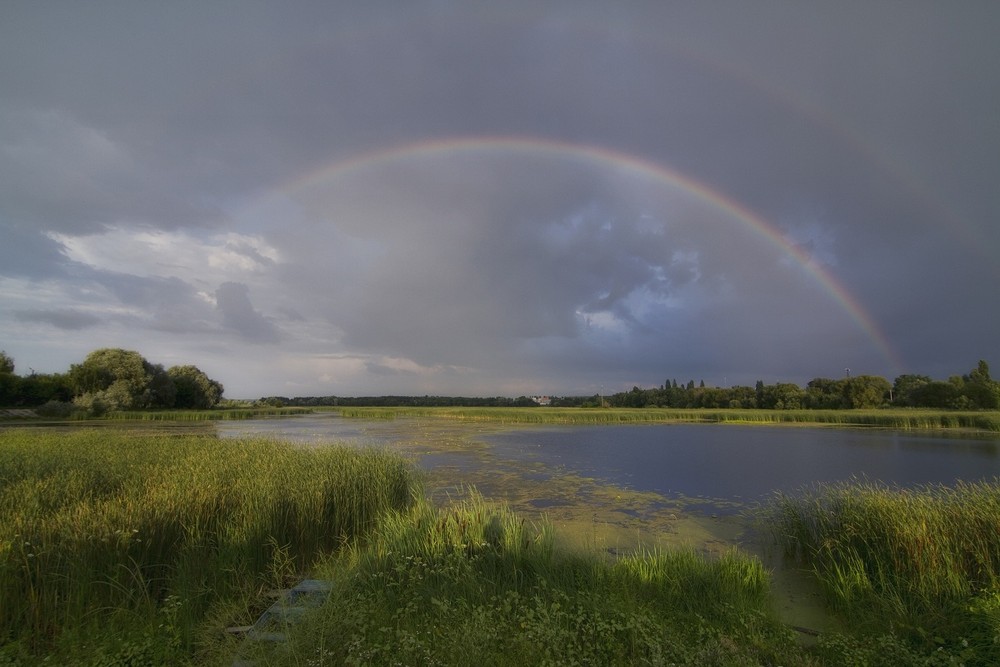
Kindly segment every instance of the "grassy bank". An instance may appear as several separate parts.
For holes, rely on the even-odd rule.
[[[552,408],[542,407],[520,408],[380,408],[351,407],[338,409],[342,416],[365,419],[393,419],[399,417],[430,417],[446,419],[514,424],[573,424],[710,423],[857,427],[874,427],[904,430],[967,430],[1000,432],[1000,412],[961,412],[907,409],[865,410],[795,410],[628,408]]]
[[[614,561],[559,552],[548,525],[530,525],[505,509],[474,498],[456,507],[437,511],[425,503],[384,523],[371,544],[354,547],[328,562],[322,572],[335,583],[329,602],[303,626],[295,628],[290,646],[275,649],[264,646],[246,656],[271,665],[325,664],[334,665],[476,665],[802,664],[803,655],[789,630],[775,620],[768,607],[768,575],[758,560],[732,553],[713,561],[688,551],[637,554]]]
[[[895,631],[913,643],[939,646],[965,658],[968,664],[1000,664],[1000,483],[959,484],[955,487],[931,486],[918,489],[898,489],[870,484],[853,483],[816,488],[801,496],[779,496],[765,514],[765,523],[787,554],[812,568],[824,589],[829,603],[860,629],[873,633]]]
[[[503,508],[474,497],[456,507],[435,509],[423,503],[382,523],[370,542],[342,551],[323,564],[318,572],[334,584],[327,603],[291,630],[288,645],[251,644],[240,647],[241,656],[260,664],[280,666],[303,665],[623,665],[900,667],[997,664],[995,641],[983,628],[998,629],[984,602],[949,626],[900,624],[899,616],[882,616],[879,607],[858,616],[860,607],[842,608],[845,631],[825,633],[806,645],[796,631],[776,620],[769,594],[770,576],[758,559],[734,550],[714,559],[686,550],[643,552],[612,558],[562,551],[548,524],[532,525]],[[912,617],[917,622],[934,619]]]
[[[32,431],[0,431],[0,646],[0,665],[18,655],[31,665],[30,656],[48,655],[60,664],[88,664],[103,653],[110,664],[177,664],[193,656],[208,618],[234,614],[243,600],[265,587],[281,586],[308,569],[315,559],[370,529],[381,513],[404,509],[412,502],[415,482],[405,460],[385,453],[334,448],[300,449],[264,440],[221,440],[205,436],[160,437],[94,430],[57,434]]]

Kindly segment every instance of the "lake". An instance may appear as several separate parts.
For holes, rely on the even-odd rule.
[[[394,448],[411,453],[419,467],[429,470],[443,467],[471,474],[478,465],[520,464],[547,475],[570,473],[641,491],[703,500],[719,509],[766,499],[775,491],[792,492],[812,483],[864,479],[903,486],[989,479],[1000,476],[1000,440],[987,437],[943,437],[939,434],[882,430],[694,424],[554,426],[535,427],[489,425],[414,419],[371,421],[340,418],[335,413],[218,424],[220,437],[261,434],[309,443],[337,441],[353,444]]]
[[[1000,478],[1000,437],[944,437],[935,434],[881,430],[693,424],[582,426],[512,426],[434,419],[354,420],[328,413],[277,419],[217,423],[220,437],[263,435],[314,445],[336,441],[352,446],[386,447],[410,457],[426,476],[428,495],[442,503],[464,498],[471,484],[487,498],[504,502],[521,515],[551,521],[563,545],[618,554],[640,547],[688,547],[707,554],[720,554],[736,546],[759,555],[773,572],[772,588],[779,613],[793,624],[825,629],[831,621],[814,581],[794,563],[787,564],[743,512],[778,491],[790,493],[816,483],[864,479],[905,486]]]

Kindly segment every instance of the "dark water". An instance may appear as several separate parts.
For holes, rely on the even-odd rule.
[[[447,439],[435,435],[435,429],[418,420],[368,422],[329,415],[311,415],[299,417],[218,424],[220,437],[233,437],[249,434],[265,434],[306,443],[336,441],[393,448],[404,441],[412,443],[416,432],[423,432],[427,442],[417,455],[418,465],[427,469],[449,465],[460,470],[522,463],[531,464],[535,475],[540,465],[551,474],[567,471],[641,491],[718,501],[748,503],[765,499],[775,491],[792,492],[814,483],[864,479],[903,486],[1000,478],[1000,439],[947,437],[884,430],[679,424],[670,425],[495,427],[449,423]],[[467,438],[486,445],[475,457],[448,444]]]
[[[813,483],[842,481],[859,478],[903,486],[989,479],[1000,475],[1000,440],[944,438],[888,431],[716,425],[654,425],[553,428],[511,431],[487,437],[500,457],[530,458],[640,490],[743,502],[763,499],[775,491],[791,492]]]

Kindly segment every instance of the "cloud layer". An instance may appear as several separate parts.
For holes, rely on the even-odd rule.
[[[592,393],[694,378],[718,385],[835,376],[846,367],[891,377],[903,371],[946,376],[996,358],[1000,315],[992,306],[997,277],[1000,140],[996,26],[1000,10],[986,3],[957,10],[919,1],[902,15],[896,3],[714,5],[511,3],[479,9],[460,3],[226,3],[141,6],[14,3],[0,29],[0,344],[21,366],[60,372],[98,346],[137,348],[155,363],[194,363],[226,385],[228,395],[414,393]],[[470,138],[465,150],[414,150],[450,138]],[[830,290],[835,283],[858,306],[854,311]],[[878,328],[893,350],[882,350],[868,325]],[[655,177],[656,164],[679,176],[672,181]]]

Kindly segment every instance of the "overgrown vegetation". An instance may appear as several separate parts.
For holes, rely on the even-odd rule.
[[[732,552],[715,561],[689,551],[642,553],[610,561],[587,555],[574,555],[556,550],[550,526],[529,524],[506,510],[475,497],[459,506],[437,511],[424,503],[383,523],[369,544],[355,546],[330,560],[321,570],[334,584],[329,602],[303,626],[294,627],[290,646],[252,646],[248,655],[263,664],[472,665],[801,664],[804,657],[789,630],[776,621],[769,609],[768,575],[758,560]]]
[[[111,664],[179,664],[190,659],[210,618],[247,609],[242,601],[266,587],[281,586],[308,569],[316,558],[363,534],[385,512],[405,510],[412,503],[416,484],[407,461],[387,453],[330,447],[307,449],[264,440],[221,440],[205,436],[148,436],[94,429],[62,434],[19,430],[0,432],[0,643],[0,665],[17,657],[31,665],[34,656],[48,655],[60,664],[91,664],[104,653]],[[132,662],[123,659],[130,651],[142,654]],[[218,623],[212,635],[222,635]]]
[[[929,486],[916,489],[889,488],[875,484],[858,482],[818,487],[798,496],[779,495],[765,516],[765,523],[787,554],[813,568],[831,605],[860,629],[873,634],[895,632],[912,644],[945,649],[968,664],[1000,665],[1000,483],[959,483],[955,487]]]

